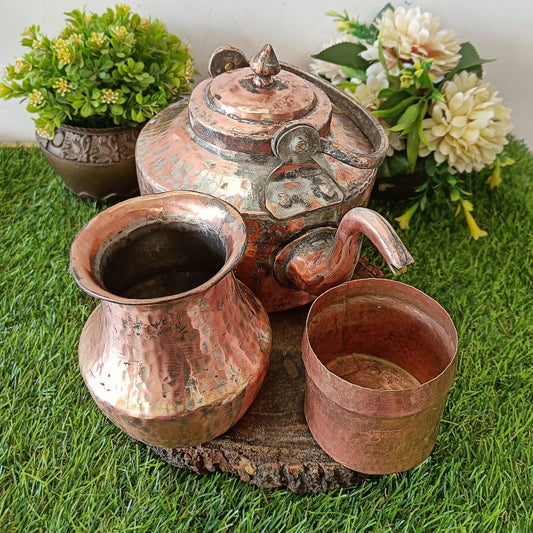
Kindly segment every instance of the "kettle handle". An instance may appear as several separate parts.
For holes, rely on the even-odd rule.
[[[331,102],[343,112],[363,131],[370,141],[374,150],[370,153],[362,153],[353,151],[320,137],[320,151],[344,163],[357,168],[370,169],[379,167],[386,156],[389,146],[388,136],[384,128],[374,116],[365,108],[351,97],[328,82],[316,76],[294,66],[285,63],[281,63],[282,68],[300,77],[317,86],[326,93]],[[275,137],[272,143],[274,151],[277,156],[276,141]],[[288,125],[288,129],[295,124],[294,122]]]

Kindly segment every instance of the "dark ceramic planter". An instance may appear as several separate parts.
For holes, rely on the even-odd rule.
[[[118,201],[134,196],[139,192],[135,164],[135,145],[143,124],[136,127],[125,126],[106,128],[84,128],[62,125],[56,132],[54,138],[50,140],[37,136],[40,147],[50,165],[72,192],[81,197],[101,201]]]

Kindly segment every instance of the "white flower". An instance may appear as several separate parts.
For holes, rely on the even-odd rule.
[[[378,96],[379,92],[383,89],[388,87],[388,82],[380,78],[369,78],[366,83],[362,83],[357,86],[354,93],[353,93],[347,89],[346,90],[351,96],[365,107],[371,111],[378,109],[382,101]]]
[[[386,83],[385,87],[388,87],[388,78],[387,73],[383,66],[380,62],[376,62],[371,64],[366,71],[367,80],[378,80],[382,81]]]
[[[393,156],[395,151],[402,151],[405,147],[405,142],[404,138],[401,134],[401,132],[391,131],[389,127],[386,123],[382,123],[388,135],[389,143],[389,148],[386,156]]]
[[[456,66],[460,58],[460,44],[456,34],[453,30],[440,28],[440,19],[427,12],[422,13],[420,8],[407,9],[400,7],[394,10],[386,10],[377,26],[382,28],[382,37],[383,51],[387,67],[392,75],[399,75],[398,58],[402,66],[412,65],[418,61],[432,60],[432,65],[429,71],[439,81]],[[360,55],[370,61],[379,61],[378,40]]]
[[[310,69],[313,74],[320,76],[324,76],[334,84],[337,85],[349,79],[343,71],[343,66],[317,59],[314,59],[310,64]],[[343,42],[349,42],[358,43],[360,39],[350,34],[344,34],[337,39],[333,39],[329,42],[323,45],[322,50],[330,47],[335,44]]]
[[[371,65],[366,72],[367,79],[366,82],[362,83],[354,77],[351,81],[359,84],[353,89],[346,88],[345,92],[351,96],[369,110],[373,111],[378,109],[383,100],[378,97],[379,92],[383,89],[389,86],[387,75],[379,63]]]
[[[474,73],[462,72],[443,85],[442,92],[445,102],[436,101],[429,109],[430,118],[424,119],[422,126],[430,147],[421,144],[420,155],[424,156],[433,151],[436,163],[447,162],[451,172],[464,172],[479,171],[487,165],[492,164],[507,142],[506,136],[511,130],[510,109],[502,105],[502,101],[490,85],[479,80]]]

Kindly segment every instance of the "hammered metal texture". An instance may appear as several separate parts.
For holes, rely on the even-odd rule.
[[[147,124],[137,141],[136,160],[141,195],[174,190],[193,190],[211,194],[228,202],[241,212],[248,230],[249,240],[247,251],[236,272],[238,277],[254,291],[269,312],[304,305],[315,298],[302,287],[286,286],[275,276],[273,269],[276,256],[285,244],[317,227],[336,226],[351,208],[367,205],[377,170],[387,152],[388,142],[385,131],[370,113],[339,90],[289,65],[279,64],[271,46],[267,45],[250,62],[251,67],[231,68],[237,62],[240,66],[245,55],[233,48],[220,48],[214,54],[212,72],[219,75],[203,81],[195,87],[190,98],[164,110]],[[314,138],[289,131],[288,146],[281,146],[282,157],[277,157],[276,135],[288,127],[299,125],[314,131]]]
[[[457,334],[451,318],[439,304],[417,289],[395,281],[382,279],[351,281],[325,292],[311,305],[302,342],[302,351],[306,374],[305,414],[311,432],[318,443],[333,459],[350,468],[368,474],[383,474],[404,471],[421,463],[433,449],[446,396],[453,382],[456,370]],[[399,367],[411,376],[409,388],[401,388],[402,381],[388,373],[383,377],[379,365],[360,364],[356,354],[367,354],[377,362],[380,358],[390,366]],[[358,385],[355,379],[345,379],[359,369],[367,373],[362,380],[367,386]]]
[[[375,169],[356,170],[328,156],[320,156],[319,160],[328,165],[335,176],[335,182],[344,195],[344,200],[323,208],[306,210],[282,219],[275,218],[268,210],[265,191],[269,192],[268,203],[273,198],[280,200],[283,190],[274,191],[267,185],[271,174],[280,165],[280,160],[274,156],[260,157],[244,153],[215,153],[192,136],[188,122],[188,108],[185,100],[168,108],[152,119],[142,131],[137,144],[136,154],[137,170],[141,194],[152,194],[175,190],[194,190],[210,194],[228,202],[239,210],[246,224],[248,235],[248,248],[236,271],[238,277],[252,289],[269,312],[303,305],[313,300],[314,296],[304,291],[281,285],[272,272],[276,256],[286,243],[315,227],[337,225],[347,211],[354,207],[367,205],[375,178]],[[341,114],[334,113],[329,135],[335,138],[338,144],[357,144],[361,150],[371,150],[371,145],[362,132],[353,128],[349,119]]]
[[[256,396],[266,373],[271,346],[271,331],[268,316],[259,301],[248,288],[234,278],[233,270],[246,248],[246,230],[237,210],[217,199],[193,192],[174,192],[160,195],[135,198],[103,211],[87,224],[76,237],[71,250],[71,267],[74,277],[81,288],[102,301],[85,324],[79,343],[79,365],[86,385],[101,410],[120,428],[132,437],[148,444],[165,447],[185,447],[206,442],[221,434],[239,420]],[[185,239],[185,248],[179,248],[179,239]],[[171,291],[174,286],[183,292]]]

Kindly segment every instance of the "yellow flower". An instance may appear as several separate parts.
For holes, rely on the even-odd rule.
[[[462,200],[461,203],[465,216],[466,220],[471,236],[476,240],[480,237],[484,237],[489,234],[485,231],[480,229],[471,213],[473,211],[473,207],[471,203],[467,200]]]
[[[409,229],[409,224],[412,217],[418,208],[419,206],[419,202],[417,202],[411,206],[404,214],[399,217],[395,218],[396,221],[398,221],[401,229],[405,230]]]
[[[39,128],[38,127],[36,131],[39,136],[45,138],[52,139],[53,137],[54,127],[51,123],[47,123],[44,127]]]
[[[39,49],[42,48],[43,44],[43,39],[41,38],[39,39],[34,39],[32,43],[32,47],[35,49]]]
[[[60,96],[64,96],[69,93],[70,93],[72,89],[72,85],[69,82],[62,78],[61,78],[55,82],[53,86],[53,88],[57,91]]]
[[[102,48],[103,45],[105,41],[105,34],[101,32],[93,32],[89,40],[90,41],[94,43],[99,47],[97,48]]]
[[[57,50],[57,55],[59,62],[59,66],[64,66],[68,64],[72,61],[73,57],[73,56],[69,49],[65,48],[60,48],[62,49]]]
[[[59,38],[61,39],[57,39],[54,43],[54,47],[56,50],[57,51],[63,48],[68,48],[68,43],[65,39]]]
[[[428,142],[428,146],[421,144],[419,153],[423,157],[433,151],[436,164],[447,163],[452,173],[461,173],[481,170],[486,166],[493,163],[496,157],[507,143],[506,135],[511,131],[510,110],[502,105],[501,101],[490,85],[479,80],[475,74],[463,71],[444,84],[441,91],[444,101],[434,101],[429,110],[429,118],[422,120],[423,132]]]
[[[138,28],[142,30],[145,30],[149,28],[150,22],[148,19],[144,18],[142,18],[138,25]]]
[[[101,99],[102,103],[107,104],[116,104],[119,98],[119,93],[114,91],[110,89],[103,89],[102,91],[102,95]]]
[[[38,107],[44,103],[44,97],[40,90],[34,89],[28,97],[28,100],[31,105],[35,107]]]
[[[18,74],[30,68],[30,65],[24,61],[25,60],[19,58],[15,58],[14,63],[14,72]]]
[[[420,62],[421,61],[416,61],[413,67],[415,76],[419,78],[423,75],[424,71]]]
[[[73,33],[73,34],[69,36],[69,42],[72,44],[76,45],[82,42],[82,36],[78,33]]]
[[[493,170],[491,176],[486,180],[486,184],[488,184],[491,189],[501,184],[501,167],[502,167],[514,164],[515,161],[511,158],[506,156],[499,155],[493,164],[488,167]]]
[[[490,186],[490,190],[491,189],[500,185],[501,183],[501,165],[498,159],[495,162],[495,167],[492,173],[488,179],[487,178],[486,183]]]
[[[117,8],[119,8],[126,13],[128,13],[131,11],[131,7],[126,4],[122,3],[121,3],[117,5]]]
[[[401,88],[409,88],[412,84],[413,86],[413,77],[411,72],[407,70],[403,70],[400,77],[400,84]]]
[[[184,75],[187,80],[190,80],[194,74],[194,66],[193,61],[189,60],[188,60],[186,64],[185,72]]]
[[[34,39],[36,38],[34,28],[36,27],[26,27],[21,34],[22,37],[26,37],[33,40]]]
[[[119,41],[123,40],[128,34],[128,29],[124,26],[114,26],[116,27],[111,27],[110,29],[115,35]]]

